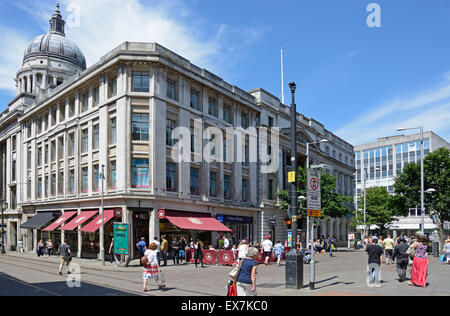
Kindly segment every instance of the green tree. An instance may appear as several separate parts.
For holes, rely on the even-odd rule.
[[[386,188],[387,187],[372,187],[366,189],[366,226],[370,228],[371,225],[377,225],[382,233],[387,229],[387,225],[396,220],[395,217],[399,215],[393,207],[394,203],[398,203],[398,199],[390,196]],[[358,211],[352,222],[353,226],[364,225],[364,214]],[[358,205],[364,205],[364,195],[361,195],[358,201]]]
[[[434,193],[429,194],[425,193],[424,198],[425,209],[428,210],[430,215],[439,227],[439,232],[442,246],[444,243],[444,222],[450,220],[450,152],[447,148],[440,148],[435,151],[427,155],[424,160],[424,190],[432,188],[436,190]],[[400,203],[395,206],[400,213],[407,214],[409,208],[413,208],[421,205],[420,164],[410,164],[404,168],[403,173],[397,176],[394,186],[395,193],[403,197],[404,201],[403,205]]]
[[[328,219],[333,218],[339,218],[352,213],[351,206],[352,197],[343,195],[335,192],[336,188],[336,177],[328,174],[321,174],[321,194],[322,218]],[[306,187],[306,172],[302,167],[298,167],[298,171],[296,175],[297,197],[302,196],[307,196]],[[283,190],[276,193],[280,201],[280,208],[284,210],[288,210],[291,202],[290,190]],[[306,214],[307,210],[305,201],[300,202],[297,198],[297,214],[302,218],[306,218]]]

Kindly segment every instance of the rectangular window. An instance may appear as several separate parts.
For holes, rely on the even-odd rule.
[[[51,194],[52,196],[56,196],[56,174],[52,174],[51,179]]]
[[[190,191],[192,195],[198,195],[200,194],[199,189],[199,169],[193,168],[191,168],[190,171]]]
[[[149,92],[149,72],[133,72],[132,77],[132,91],[135,92]]]
[[[268,200],[273,200],[273,181],[274,180],[270,179],[268,181]]]
[[[31,169],[31,148],[28,148],[27,153],[27,168],[30,169]]]
[[[42,166],[43,162],[43,152],[42,147],[39,147],[38,150],[38,167]]]
[[[42,190],[43,188],[42,179],[40,176],[38,179],[38,193],[37,191],[38,198],[42,198]]]
[[[95,125],[93,128],[93,150],[97,150],[99,147],[99,125]]]
[[[241,124],[242,128],[247,129],[249,126],[249,116],[247,112],[242,112],[241,119]]]
[[[243,202],[247,202],[248,198],[247,189],[247,181],[248,183],[247,179],[243,179],[242,182],[242,200]]]
[[[93,177],[93,190],[94,192],[98,192],[100,188],[101,184],[100,183],[100,176],[99,165],[94,165],[93,168],[94,172]]]
[[[117,174],[116,165],[116,161],[112,161],[110,162],[111,178],[110,176],[111,189],[116,189],[117,187]]]
[[[46,164],[48,163],[49,155],[49,145],[45,145],[45,150],[44,163]]]
[[[12,160],[12,165],[11,176],[12,180],[11,178],[12,181],[16,181],[16,160]]]
[[[11,137],[12,141],[12,150],[15,151],[16,151],[17,146],[16,143],[16,137],[15,135]]]
[[[29,121],[28,121],[26,125],[27,127],[27,136],[28,138],[32,137],[32,124],[31,120]]]
[[[200,109],[199,96],[199,92],[194,90],[191,90],[191,94],[190,103],[191,108],[195,109],[196,110],[202,110]]]
[[[70,179],[70,186],[69,191],[70,189],[71,194],[75,194],[76,193],[75,188],[75,172],[73,169],[69,171]]]
[[[195,153],[195,130],[192,126],[190,129],[191,137],[191,152]]]
[[[94,92],[94,96],[93,103],[94,103],[93,105],[94,107],[99,105],[100,103],[100,92],[98,87],[96,88],[95,88],[93,92]]]
[[[82,168],[82,191],[83,193],[87,193],[88,191],[88,168],[86,167],[84,168]]]
[[[87,153],[88,151],[88,129],[84,129],[83,131],[82,129],[82,153]]]
[[[133,114],[132,117],[132,140],[135,141],[148,141],[149,139],[149,115],[147,114]]]
[[[69,117],[72,117],[75,113],[75,102],[71,97],[69,100]]]
[[[169,98],[173,100],[176,100],[176,83],[173,81],[169,79],[167,81],[167,89],[166,94],[167,98]]]
[[[210,196],[213,197],[217,197],[217,173],[215,172],[210,172]]]
[[[49,191],[49,183],[50,179],[49,176],[46,176],[45,179],[45,197],[48,197]]]
[[[58,195],[63,195],[64,193],[64,172],[60,172],[59,174],[58,191]]]
[[[75,134],[73,133],[69,135],[69,139],[68,154],[69,157],[74,156],[75,148],[75,138],[74,140]]]
[[[224,104],[223,109],[223,120],[229,123],[232,123],[232,115],[231,106],[229,105]]]
[[[231,176],[229,175],[224,175],[224,199],[228,199],[227,200],[231,199]]]
[[[56,141],[52,141],[51,144],[51,161],[54,162],[56,161]]]
[[[115,78],[111,80],[110,94],[112,98],[113,97],[117,95],[117,78]]]
[[[117,138],[116,131],[116,118],[112,118],[111,121],[111,139],[110,137],[111,143],[109,144],[113,145],[116,144],[116,136]]]
[[[58,140],[58,158],[59,160],[63,159],[64,147],[63,142],[64,144],[63,137],[59,137]]]
[[[147,159],[132,159],[132,187],[135,188],[149,188],[149,160]]]
[[[208,114],[213,116],[218,117],[218,113],[217,100],[215,98],[211,98],[210,96],[208,103],[209,104],[208,109]]]
[[[168,146],[173,146],[175,143],[175,139],[173,139],[171,138],[173,130],[175,129],[176,123],[175,121],[168,119],[166,125],[166,142]]]
[[[176,165],[173,163],[167,163],[166,172],[166,190],[168,191],[175,192],[176,190]]]
[[[82,112],[88,111],[89,107],[89,94],[85,94],[81,96]]]
[[[273,118],[269,116],[268,119],[268,121],[269,127],[273,127],[274,125],[274,118]]]

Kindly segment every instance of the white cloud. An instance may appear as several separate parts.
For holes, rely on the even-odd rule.
[[[376,141],[376,138],[401,134],[395,131],[400,127],[414,127],[423,126],[426,131],[430,130],[438,134],[446,140],[450,140],[450,80],[446,79],[439,86],[429,90],[418,93],[411,97],[407,98],[395,98],[391,101],[385,103],[374,107],[351,122],[334,131],[335,134],[355,145]],[[419,131],[408,131],[412,133]]]
[[[230,81],[232,67],[236,65],[246,54],[250,45],[263,36],[268,27],[242,28],[209,21],[197,15],[184,3],[180,1],[106,0],[63,0],[60,7],[63,17],[66,21],[66,36],[77,44],[85,55],[88,67],[96,62],[104,55],[125,41],[148,42],[156,42],[186,58],[198,66],[222,76],[225,80]],[[27,43],[34,37],[47,32],[49,27],[48,21],[55,8],[53,1],[45,2],[29,0],[23,3],[17,2],[16,6],[30,15],[30,19],[35,19],[41,29],[31,36],[22,34],[20,30],[4,32],[0,23],[0,31],[15,40],[8,54],[0,50],[0,89],[14,90],[14,84],[12,80],[21,65],[21,59]],[[80,7],[80,25],[71,25],[71,16],[75,11],[66,11],[74,7]]]

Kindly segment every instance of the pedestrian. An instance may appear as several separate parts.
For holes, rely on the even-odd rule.
[[[165,235],[160,236],[162,237],[161,246],[160,248],[164,263],[163,266],[167,266],[167,260],[168,256],[169,244],[167,240]]]
[[[390,238],[392,237],[389,234],[386,239],[383,240],[383,246],[385,250],[386,265],[387,264],[389,265],[392,264],[392,259],[394,247],[394,240]]]
[[[275,246],[273,247],[273,251],[277,259],[277,266],[280,266],[280,262],[283,254],[284,252],[284,247],[280,240],[277,240]]]
[[[186,239],[183,237],[180,238],[180,243],[179,256],[180,264],[183,264],[184,259],[185,261],[186,253]]]
[[[383,247],[383,236],[380,235],[378,239],[378,244],[379,246]]]
[[[422,235],[419,235],[416,242],[413,243],[410,247],[415,249],[415,251],[412,268],[411,275],[411,281],[407,283],[412,286],[414,285],[426,288],[428,261],[426,237]]]
[[[233,253],[233,261],[237,261],[238,257],[237,255],[238,251],[237,246],[235,245],[233,245],[232,249],[231,249]]]
[[[181,245],[179,241],[178,241],[176,237],[175,236],[171,244],[173,259],[173,263],[178,266],[179,264],[179,252]]]
[[[406,274],[408,265],[408,256],[406,252],[408,248],[406,241],[404,237],[399,237],[393,253],[392,260],[396,260],[397,271],[399,278],[399,282],[404,282],[406,278]]]
[[[200,240],[198,238],[196,242],[194,245],[194,254],[195,266],[197,269],[197,262],[199,259],[202,268],[204,267],[203,262],[203,257],[202,244]]]
[[[448,238],[445,242],[444,248],[443,249],[444,255],[446,259],[448,264],[450,264],[450,238]]]
[[[236,284],[237,292],[237,296],[257,296],[256,287],[256,275],[258,264],[256,260],[259,252],[257,248],[252,247],[248,251],[246,258],[243,259],[241,263],[239,276],[238,276]]]
[[[322,245],[321,244],[319,239],[316,239],[314,245],[314,250],[319,253],[323,253],[322,252],[324,249]]]
[[[265,256],[265,265],[268,265],[269,263],[270,256],[272,252],[273,245],[271,240],[270,239],[269,240],[270,236],[266,236],[266,239],[261,243],[261,247],[264,252]]]
[[[109,252],[108,252],[110,256],[110,263],[113,263],[114,259],[114,238],[112,238],[109,249]]]
[[[224,250],[229,250],[230,244],[230,243],[227,237],[226,236],[223,237],[224,239],[223,238],[224,242]]]
[[[38,244],[37,256],[39,257],[44,255],[44,244],[42,239],[41,239]]]
[[[189,247],[191,249],[195,249],[195,241],[194,243],[193,238],[190,238]]]
[[[158,240],[158,237],[154,237],[154,239],[152,243],[155,243],[157,246],[157,255],[158,265],[160,265],[160,258],[161,260],[160,251],[161,244]]]
[[[249,247],[248,246],[246,242],[246,240],[242,240],[238,248],[238,254],[239,262],[244,259],[247,255]]]
[[[137,249],[138,248],[140,256],[140,258],[144,256],[144,254],[147,249],[147,245],[144,237],[141,237],[141,239],[136,245]],[[140,261],[140,265],[142,265],[141,263]]]
[[[59,275],[62,275],[62,269],[64,264],[68,265],[67,266],[68,271],[67,274],[70,274],[69,266],[72,259],[71,250],[69,245],[64,241],[63,241],[59,247],[58,252],[59,252],[60,260],[59,271]]]
[[[158,263],[157,254],[157,246],[156,244],[152,242],[149,247],[150,248],[145,251],[144,255],[147,259],[147,263],[143,266],[142,276],[143,280],[143,291],[147,293],[147,284],[149,279],[155,279],[159,289],[163,288],[163,285],[158,285],[158,275],[161,271],[160,267]]]
[[[336,241],[332,235],[329,235],[329,237],[327,241],[329,249],[329,256],[332,257],[333,255],[332,251],[336,244]]]
[[[369,286],[371,287],[375,286],[376,287],[380,287],[380,266],[382,261],[383,253],[383,248],[378,245],[378,240],[376,236],[372,236],[372,243],[366,247],[366,251],[368,254],[368,264]]]
[[[46,243],[47,251],[49,257],[51,257],[51,253],[53,249],[53,244],[51,240],[52,239],[48,239]]]

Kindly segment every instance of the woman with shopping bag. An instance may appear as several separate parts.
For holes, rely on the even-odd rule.
[[[141,262],[143,266],[142,276],[143,280],[143,291],[147,293],[147,284],[149,279],[155,279],[157,285],[159,289],[163,288],[165,285],[165,279],[163,274],[158,263],[157,256],[157,245],[153,242],[145,252],[143,257],[141,258]]]

